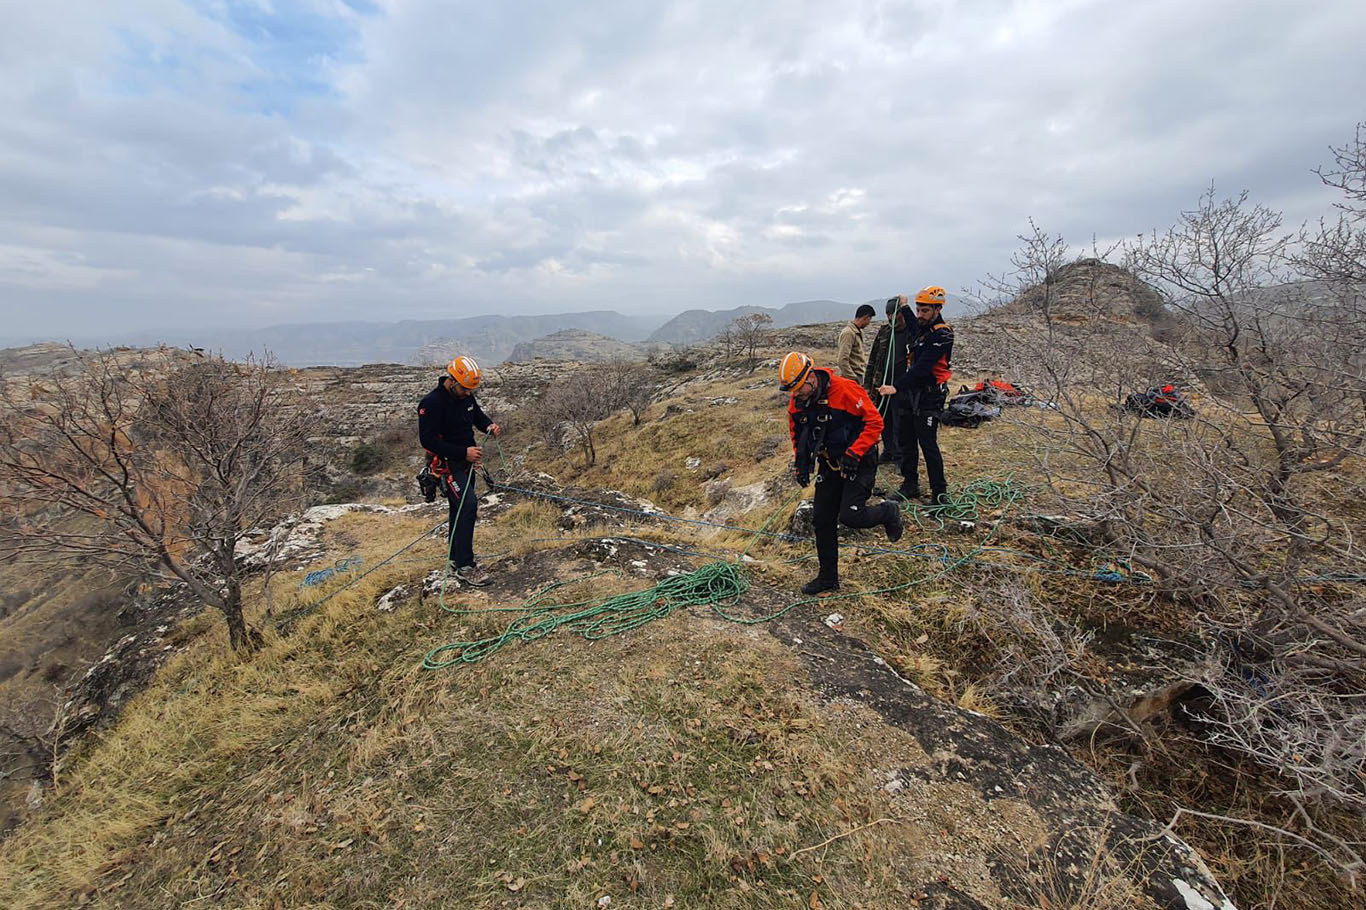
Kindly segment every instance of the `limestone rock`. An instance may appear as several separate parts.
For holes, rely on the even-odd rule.
[[[1195,851],[1155,822],[1122,813],[1097,775],[1056,746],[1027,744],[989,717],[940,701],[904,679],[860,641],[826,625],[820,603],[792,611],[766,627],[800,654],[817,689],[831,701],[857,702],[874,710],[884,722],[910,734],[929,759],[928,765],[909,767],[888,775],[879,786],[898,797],[919,782],[965,784],[974,789],[983,803],[1001,800],[1027,804],[1045,826],[1045,837],[1020,866],[1003,860],[993,864],[989,871],[1002,895],[1030,907],[1034,905],[1035,883],[1044,877],[1061,890],[1081,893],[1099,860],[1107,877],[1123,878],[1163,910],[1235,909]],[[929,905],[947,907],[975,906],[957,898]]]
[[[708,483],[706,488],[708,501],[714,506],[703,515],[704,520],[724,523],[771,502],[768,484],[762,481],[734,488],[728,480],[720,479]]]

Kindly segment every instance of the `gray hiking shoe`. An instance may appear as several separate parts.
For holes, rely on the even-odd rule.
[[[457,569],[455,572],[456,577],[468,584],[475,587],[483,587],[490,584],[491,580],[487,572],[482,568],[475,566],[466,566]]]

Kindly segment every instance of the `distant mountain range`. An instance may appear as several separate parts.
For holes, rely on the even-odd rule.
[[[74,337],[70,340],[79,347],[106,347],[112,344],[145,347],[162,343],[183,347],[198,347],[237,360],[267,350],[281,364],[299,367],[320,365],[355,366],[373,363],[417,364],[443,362],[458,354],[468,354],[491,366],[503,361],[517,344],[570,328],[596,332],[629,342],[642,340],[665,320],[664,316],[629,316],[613,311],[584,312],[525,316],[486,315],[444,320],[407,320],[389,323],[356,321],[303,324],[283,324],[258,329],[238,330],[208,329],[197,331],[136,332],[105,339]]]
[[[139,332],[106,339],[70,338],[79,347],[122,345],[145,347],[163,343],[183,347],[198,347],[236,360],[267,351],[282,364],[299,367],[319,365],[352,366],[383,362],[409,364],[443,362],[458,354],[468,354],[492,366],[510,357],[518,345],[571,329],[599,335],[618,342],[681,345],[708,341],[739,316],[763,311],[773,317],[774,328],[851,318],[855,305],[826,300],[791,303],[778,308],[751,306],[719,311],[689,310],[665,321],[663,316],[629,316],[612,310],[525,316],[485,315],[449,320],[409,320],[387,323],[358,321],[277,325],[259,329]],[[538,352],[528,348],[522,355],[534,357]]]
[[[618,358],[629,360],[643,359],[646,352],[644,346],[621,341],[601,334],[579,329],[566,329],[531,341],[517,343],[505,362],[522,363],[538,359],[585,362],[606,361]]]
[[[651,343],[690,344],[711,340],[738,317],[755,313],[765,313],[773,318],[773,327],[778,328],[815,323],[822,323],[852,318],[857,305],[827,300],[793,302],[776,309],[757,306],[744,306],[728,310],[712,311],[697,309],[685,311],[667,322],[649,335],[646,341]]]

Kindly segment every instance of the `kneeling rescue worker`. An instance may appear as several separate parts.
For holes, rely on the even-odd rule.
[[[468,584],[481,587],[490,584],[488,573],[476,565],[473,549],[473,535],[477,512],[477,498],[474,494],[474,474],[482,460],[482,449],[475,445],[474,429],[500,436],[501,428],[484,413],[477,403],[474,393],[481,385],[482,373],[476,362],[468,356],[458,356],[449,363],[439,385],[422,399],[418,407],[419,440],[430,458],[430,470],[439,480],[449,504],[448,528],[450,571]]]
[[[780,366],[781,389],[791,393],[788,412],[795,459],[793,473],[799,485],[806,487],[814,470],[817,484],[814,499],[814,526],[819,564],[818,576],[801,588],[803,594],[812,595],[839,588],[837,522],[853,528],[883,526],[890,541],[900,540],[903,530],[899,507],[888,500],[870,509],[866,503],[873,490],[878,464],[877,443],[884,421],[863,387],[856,381],[832,374],[832,370],[816,367],[809,356],[799,352],[787,353]]]

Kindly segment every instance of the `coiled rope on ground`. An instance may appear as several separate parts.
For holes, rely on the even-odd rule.
[[[427,652],[422,663],[423,669],[436,670],[483,661],[513,641],[532,642],[563,629],[593,641],[620,634],[668,616],[681,607],[710,606],[719,618],[748,625],[769,622],[804,604],[866,597],[903,591],[934,580],[968,562],[987,545],[996,528],[983,543],[962,557],[950,560],[945,547],[940,569],[923,577],[884,588],[793,601],[776,612],[760,617],[739,616],[725,610],[750,588],[742,564],[750,549],[763,538],[802,540],[794,535],[769,533],[768,528],[805,490],[800,488],[775,509],[757,530],[614,507],[618,510],[659,518],[720,527],[752,535],[751,541],[735,560],[710,562],[690,572],[672,576],[644,590],[569,602],[547,602],[551,592],[574,582],[558,582],[540,590],[519,607],[453,608],[444,602],[447,576],[443,574],[439,603],[441,610],[454,615],[517,613],[500,633],[477,639],[446,643]],[[948,513],[935,519],[940,529],[950,520],[977,520],[985,509],[1008,508],[1025,497],[1009,476],[1002,479],[979,479],[957,490],[949,503],[932,508],[907,504],[903,508],[920,519],[920,514]],[[514,488],[485,477],[491,488],[564,501],[573,498]],[[474,478],[472,467],[467,484]]]

